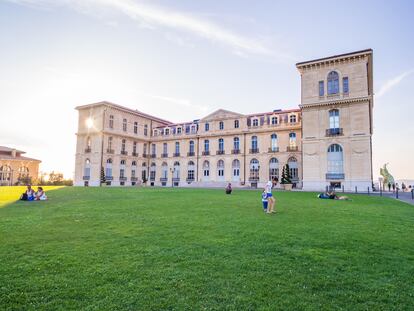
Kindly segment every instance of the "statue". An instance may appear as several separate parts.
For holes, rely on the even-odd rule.
[[[383,168],[380,168],[380,175],[384,178],[383,183],[383,185],[387,185],[389,182],[391,185],[395,183],[393,176],[390,174],[387,168],[387,165],[390,163],[385,163],[387,164],[384,164]]]

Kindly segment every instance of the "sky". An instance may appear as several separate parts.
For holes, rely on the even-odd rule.
[[[42,159],[41,172],[59,171],[72,179],[74,172],[77,120],[76,106],[106,100],[175,122],[198,119],[220,108],[247,114],[282,109],[296,108],[300,103],[300,76],[295,66],[297,62],[369,48],[374,49],[374,125],[373,148],[374,177],[379,176],[379,167],[386,163],[396,179],[414,179],[414,167],[412,159],[414,152],[414,104],[411,93],[414,82],[414,1],[333,1],[215,0],[193,1],[155,0],[149,1],[127,0],[0,0],[0,145],[26,150],[27,156]]]

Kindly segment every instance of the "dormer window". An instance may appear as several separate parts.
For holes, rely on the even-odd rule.
[[[339,94],[339,76],[337,72],[335,71],[331,71],[328,75],[327,79],[328,87],[328,95],[332,95]]]
[[[170,132],[170,130],[169,129],[165,129],[165,135],[167,135],[168,136]]]
[[[297,121],[296,116],[297,115],[290,115],[290,120],[289,118],[290,123],[296,123],[296,119]]]
[[[219,123],[219,129],[222,130],[224,129],[224,123],[225,122],[221,121]]]
[[[181,134],[182,133],[182,129],[183,128],[179,127],[177,129],[177,134]]]
[[[256,127],[258,126],[259,122],[259,120],[257,119],[253,119],[252,125]]]
[[[276,117],[272,117],[271,120],[271,124],[273,125],[277,125],[278,123],[278,118]]]

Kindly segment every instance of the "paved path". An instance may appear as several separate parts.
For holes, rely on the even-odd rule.
[[[399,197],[398,200],[414,205],[414,201],[412,198],[412,193],[410,192],[399,192],[398,197]],[[385,196],[391,197],[396,199],[396,197],[395,193],[383,193],[384,197]]]

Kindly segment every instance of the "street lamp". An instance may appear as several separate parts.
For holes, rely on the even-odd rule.
[[[172,182],[171,186],[173,189],[174,185],[174,180],[175,166],[174,168],[170,168],[170,170],[172,174]]]

